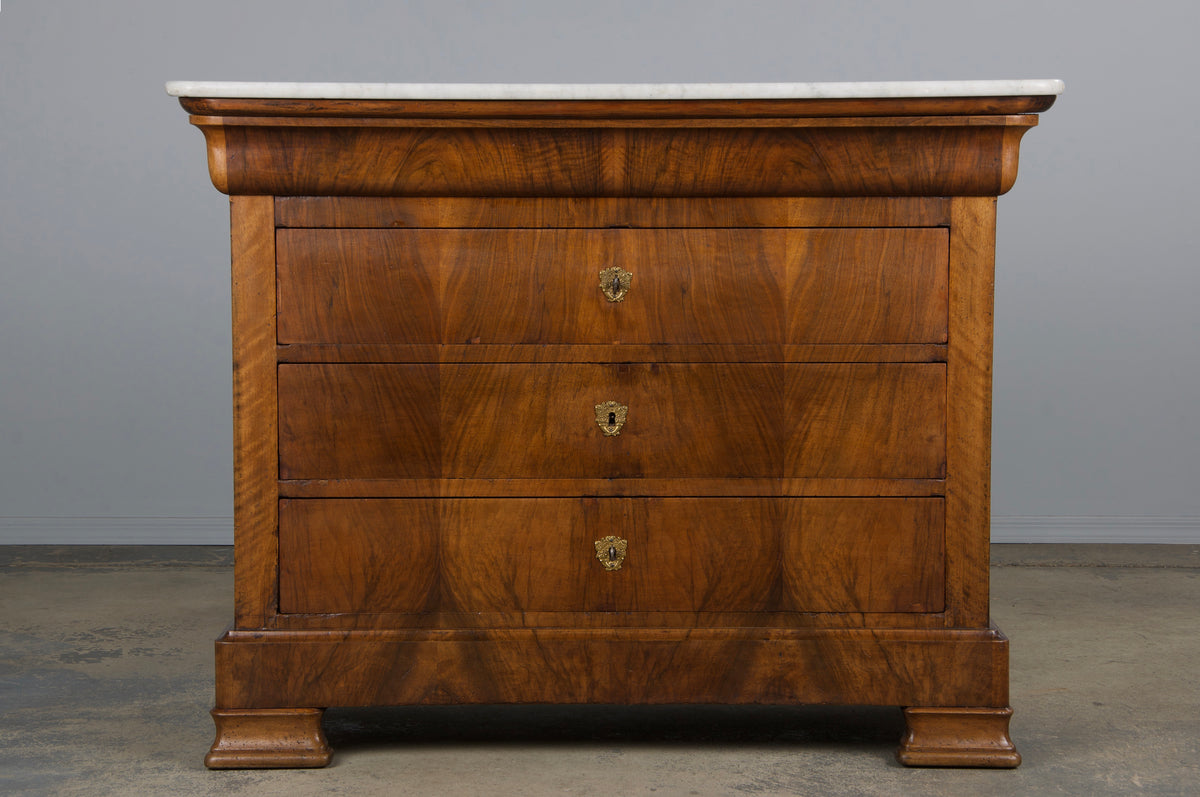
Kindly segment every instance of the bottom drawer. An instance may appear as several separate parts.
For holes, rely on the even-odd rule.
[[[944,519],[942,498],[469,498],[465,499],[287,499],[280,502],[280,611],[284,613],[383,613],[557,611],[662,611],[935,612],[944,609]],[[610,534],[628,542],[619,569],[605,569],[595,544]]]

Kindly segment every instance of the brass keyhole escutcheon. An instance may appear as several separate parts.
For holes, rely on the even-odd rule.
[[[631,287],[632,273],[614,265],[599,272],[600,287],[608,302],[622,302]]]
[[[618,436],[628,417],[628,406],[614,401],[608,401],[594,406],[595,416],[595,421],[605,436]]]
[[[626,557],[628,541],[616,536],[610,535],[594,542],[597,558],[608,572],[620,569]]]

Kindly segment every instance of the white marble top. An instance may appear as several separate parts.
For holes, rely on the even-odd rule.
[[[1065,90],[1062,80],[922,81],[795,83],[664,83],[630,84],[496,84],[470,83],[335,83],[171,81],[165,84],[168,94],[179,97],[279,99],[416,100],[688,100],[761,99],[844,99],[1057,95]]]

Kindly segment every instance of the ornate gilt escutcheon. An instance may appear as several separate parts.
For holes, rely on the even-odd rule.
[[[628,406],[612,401],[608,401],[594,406],[596,423],[606,436],[618,436],[621,430],[626,421],[628,413]]]
[[[606,299],[610,302],[621,302],[625,297],[631,287],[632,273],[616,266],[599,271],[600,287]]]
[[[628,541],[619,537],[610,535],[594,542],[597,558],[608,572],[620,569],[626,556]]]

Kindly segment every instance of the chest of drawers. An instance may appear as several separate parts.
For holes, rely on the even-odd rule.
[[[363,100],[247,93],[224,84],[175,91],[206,137],[213,184],[231,196],[234,349],[236,585],[234,626],[217,641],[216,740],[206,760],[210,767],[320,766],[330,759],[319,721],[326,706],[498,703],[835,703],[903,706],[908,728],[898,756],[909,765],[1015,766],[1020,760],[1008,737],[1007,640],[988,621],[988,574],[991,327],[995,197],[1013,184],[1019,139],[1057,92],[1046,83],[966,97],[624,99],[412,99],[400,86]]]

